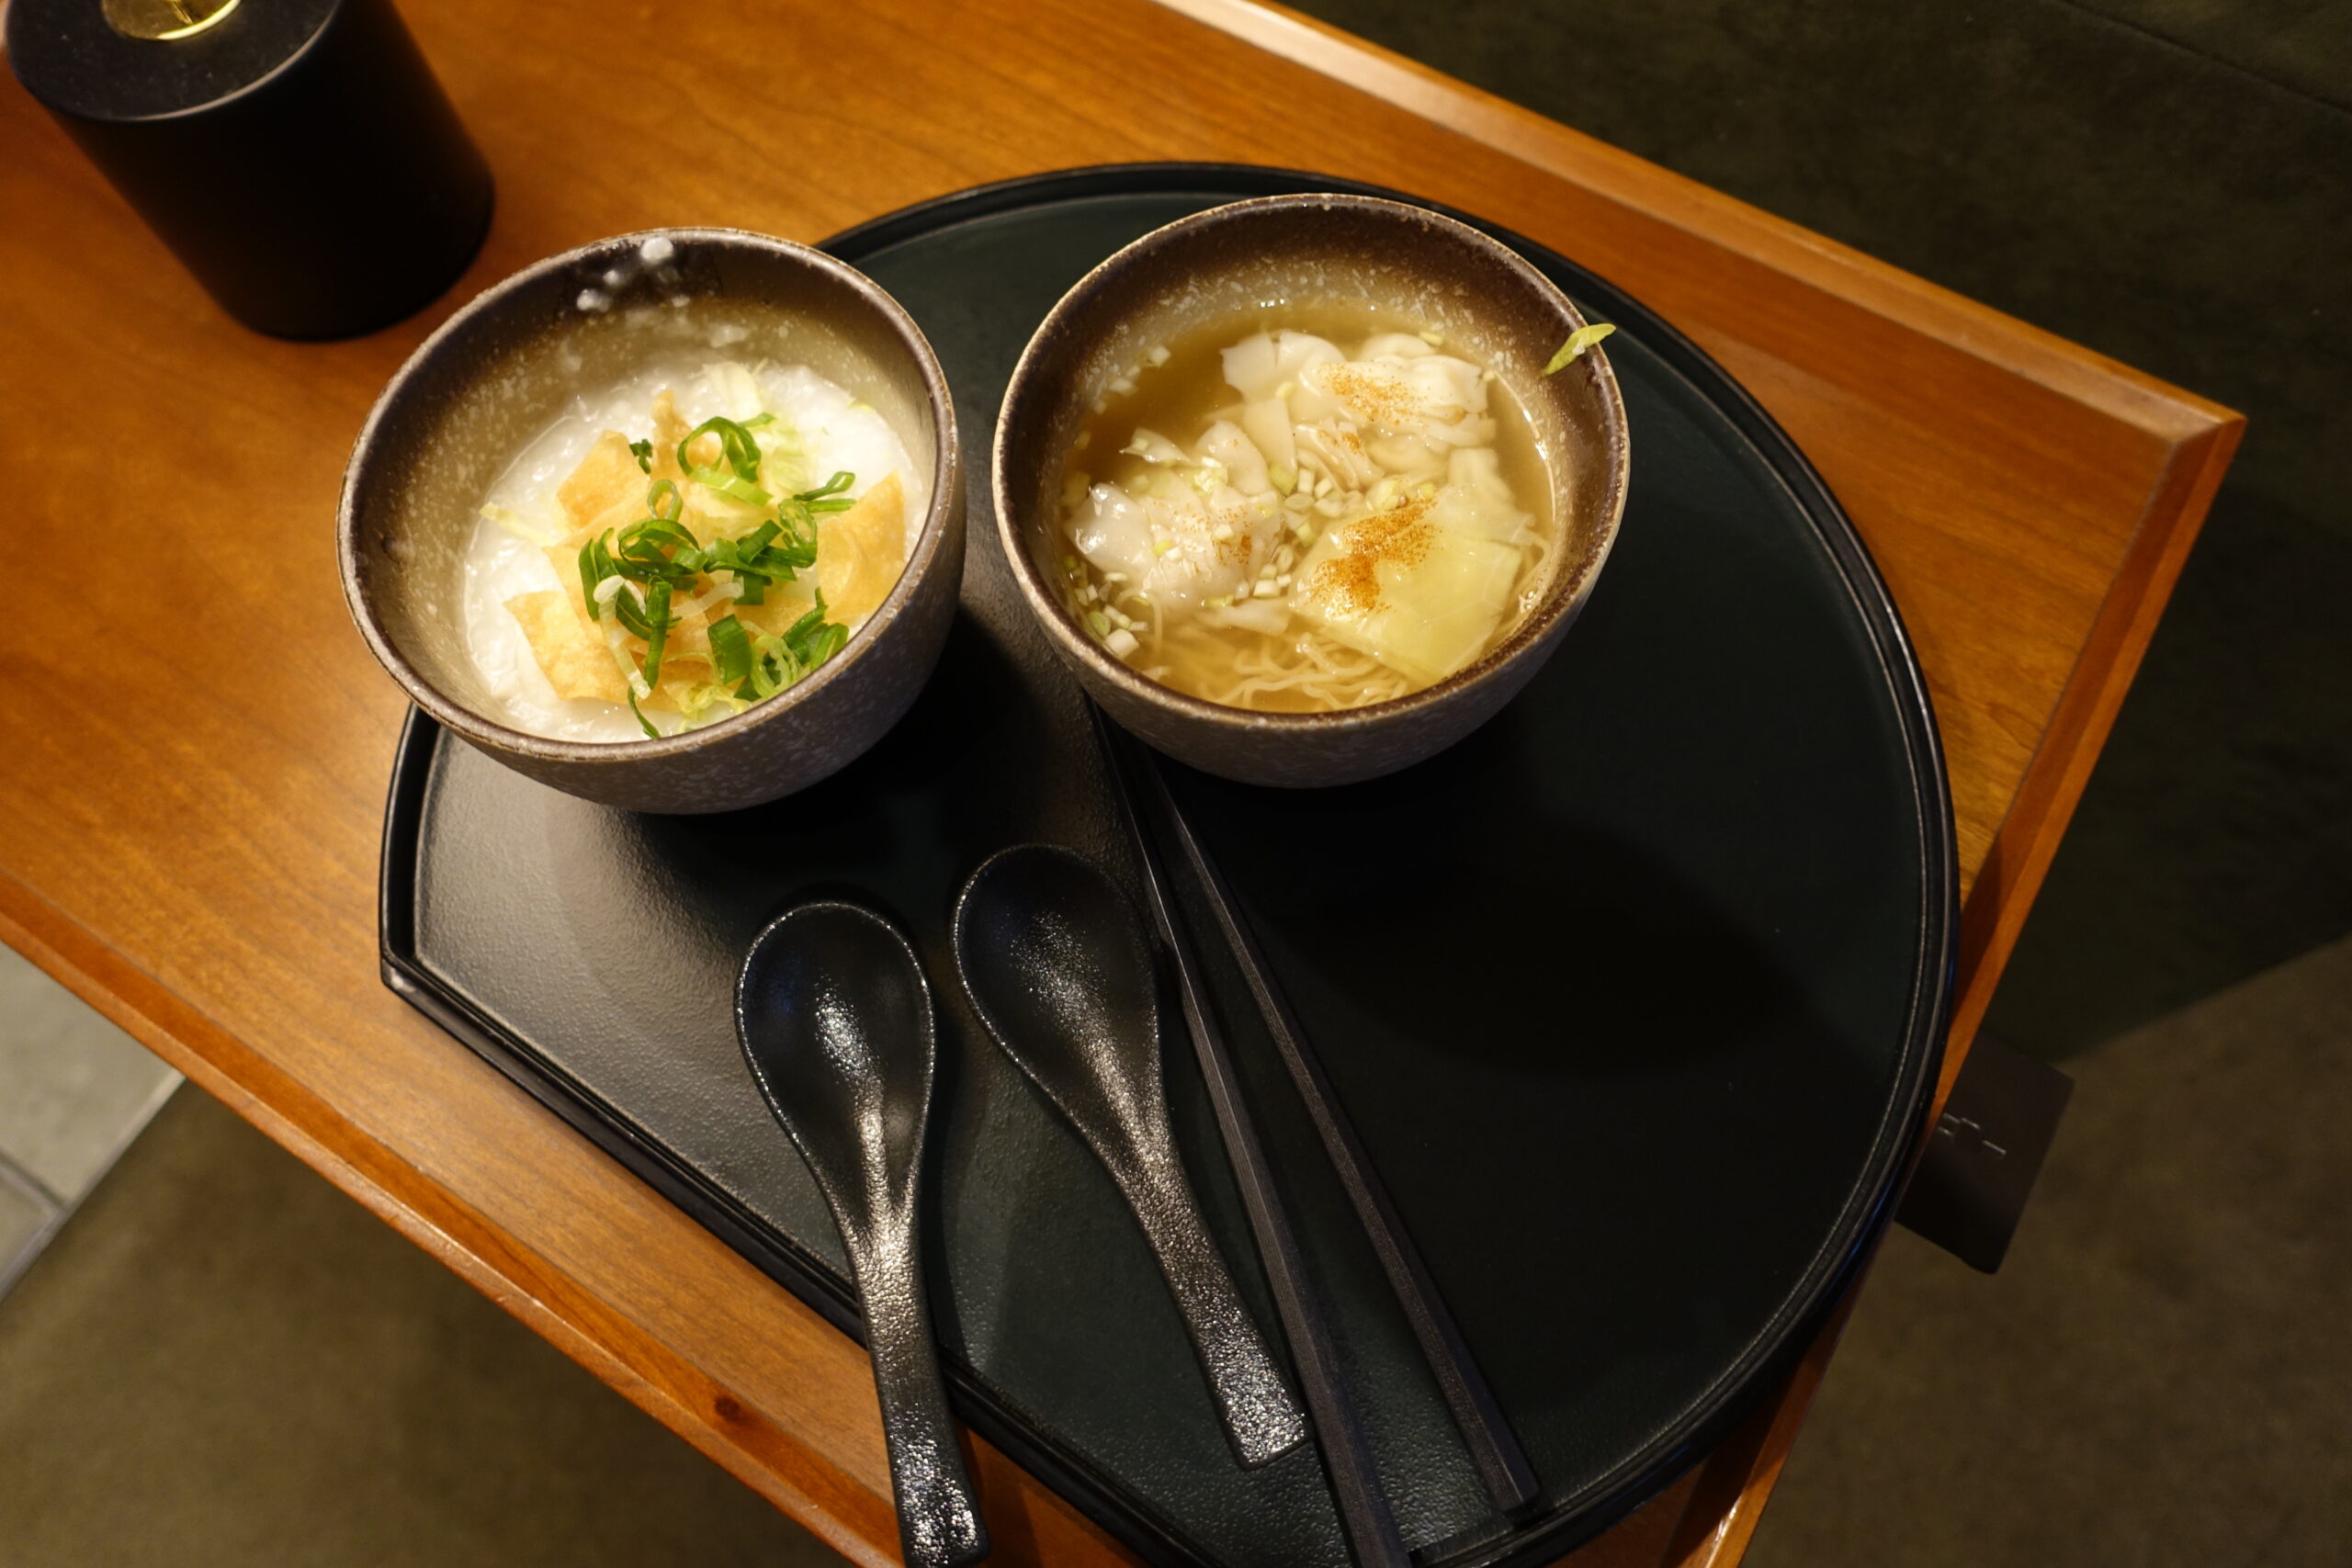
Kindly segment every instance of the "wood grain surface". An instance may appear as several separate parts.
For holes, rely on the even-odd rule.
[[[335,585],[332,521],[342,462],[378,388],[453,303],[531,259],[607,233],[668,223],[728,223],[809,241],[899,206],[983,181],[1080,164],[1182,157],[1288,164],[1406,187],[1511,226],[1598,270],[1667,314],[1743,379],[1815,458],[1874,551],[1921,652],[1950,756],[1966,889],[1957,1045],[1964,1049],[2237,437],[2237,416],[1291,14],[1235,0],[989,0],[526,6],[407,0],[402,9],[500,177],[500,207],[485,252],[447,299],[399,328],[342,345],[280,344],[229,323],[12,81],[0,90],[0,483],[21,548],[86,540],[91,566],[25,587],[0,628],[0,935],[555,1343],[861,1564],[896,1561],[877,1410],[858,1348],[381,988],[373,902],[382,798],[403,704],[359,644]],[[1835,1340],[1832,1330],[1788,1388],[1708,1461],[1574,1560],[1591,1568],[1732,1563],[1744,1548]],[[1102,1532],[984,1444],[976,1463],[1001,1563],[1124,1561]]]

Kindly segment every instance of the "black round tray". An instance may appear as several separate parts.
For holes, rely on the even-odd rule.
[[[1220,972],[1217,995],[1407,1537],[1424,1563],[1544,1562],[1609,1525],[1688,1465],[1800,1351],[1882,1224],[1932,1086],[1948,1010],[1956,886],[1949,803],[1930,705],[1897,615],[1850,525],[1800,453],[1733,380],[1657,316],[1559,255],[1487,224],[1619,333],[1608,344],[1628,406],[1634,461],[1623,536],[1585,614],[1548,668],[1500,717],[1449,753],[1386,781],[1326,792],[1263,792],[1168,769],[1197,829],[1226,871],[1544,1486],[1522,1519],[1494,1517],[1312,1129],[1234,976]],[[383,865],[382,948],[387,981],[845,1331],[857,1325],[839,1238],[799,1159],[764,1111],[735,1048],[728,1006],[739,953],[778,907],[815,890],[851,888],[908,926],[940,994],[942,1059],[925,1246],[956,1404],[971,1423],[1153,1562],[1277,1568],[1346,1560],[1317,1460],[1304,1450],[1254,1473],[1235,1467],[1155,1265],[1099,1166],[988,1041],[955,987],[944,919],[959,881],[993,850],[1037,838],[1081,846],[1134,877],[1079,694],[1028,620],[996,544],[984,461],[973,460],[965,606],[937,676],[909,718],[869,756],[814,791],[732,818],[635,818],[550,793],[411,717],[393,777]],[[967,454],[985,454],[1005,378],[1035,323],[1069,284],[1117,246],[1177,216],[1247,195],[1373,188],[1297,172],[1156,164],[1074,171],[978,188],[885,217],[829,242],[913,312],[948,370]],[[1179,1137],[1212,1224],[1270,1336],[1273,1322],[1197,1075],[1180,1039],[1167,1052]]]

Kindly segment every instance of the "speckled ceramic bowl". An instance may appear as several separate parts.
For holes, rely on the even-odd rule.
[[[1491,716],[1542,667],[1588,597],[1618,531],[1626,495],[1629,451],[1623,406],[1605,354],[1596,347],[1549,378],[1541,370],[1583,318],[1556,287],[1508,248],[1453,220],[1408,205],[1356,195],[1278,196],[1222,206],[1164,226],[1117,253],[1080,281],[1044,320],[1013,372],[1001,410],[992,458],[998,528],[1025,599],[1088,692],[1120,723],[1156,748],[1200,769],[1243,782],[1290,786],[1334,785],[1390,773],[1438,752]],[[1272,299],[1363,299],[1425,319],[1506,383],[1532,422],[1567,536],[1539,604],[1499,645],[1454,675],[1402,699],[1316,715],[1261,713],[1206,702],[1157,684],[1106,651],[1078,621],[1055,589],[1059,498],[1066,455],[1093,401],[1152,346],[1193,325]]]
[[[821,780],[865,750],[903,715],[934,667],[955,612],[963,560],[964,490],[950,393],[932,350],[908,313],[866,277],[835,259],[798,244],[741,231],[677,229],[616,237],[539,262],[481,294],[430,337],[392,378],[365,424],[346,469],[339,518],[341,571],[351,611],[372,651],[423,710],[484,752],[548,785],[607,805],[665,814],[723,811],[777,798]],[[842,651],[808,679],[742,713],[673,737],[611,743],[544,739],[501,722],[465,646],[459,607],[461,561],[483,496],[514,455],[551,422],[578,388],[616,381],[710,311],[732,311],[884,415],[927,478],[927,506],[911,529],[909,563],[894,590]]]

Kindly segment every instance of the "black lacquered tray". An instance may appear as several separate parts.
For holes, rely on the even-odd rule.
[[[1724,373],[1640,304],[1553,253],[1502,233],[1618,335],[1608,344],[1628,406],[1635,461],[1623,536],[1589,607],[1553,662],[1503,716],[1458,748],[1402,775],[1340,791],[1271,793],[1168,770],[1197,828],[1224,867],[1543,1483],[1542,1504],[1515,1524],[1493,1517],[1313,1132],[1231,973],[1218,994],[1408,1538],[1423,1562],[1466,1565],[1542,1562],[1605,1528],[1687,1465],[1796,1354],[1883,1223],[1941,1051],[1954,930],[1951,818],[1932,712],[1896,615],[1849,522],[1799,452]],[[727,818],[646,818],[583,804],[526,781],[412,716],[393,778],[383,865],[382,945],[387,981],[786,1286],[855,1334],[844,1258],[826,1209],[742,1066],[728,1012],[737,958],[763,921],[797,897],[845,888],[894,912],[915,938],[940,997],[942,1055],[925,1246],[956,1403],[968,1421],[1154,1562],[1271,1568],[1344,1562],[1335,1513],[1309,1451],[1247,1474],[1235,1466],[1154,1263],[1101,1168],[988,1041],[955,988],[945,916],[960,880],[991,851],[1038,838],[1081,846],[1134,875],[1079,695],[1028,621],[995,541],[985,458],[1004,380],[1036,321],[1073,280],[1119,245],[1177,216],[1245,195],[1365,186],[1276,170],[1166,164],[1077,171],[973,190],[875,221],[829,243],[900,299],[930,336],[956,389],[972,487],[965,606],[936,677],[910,716],[867,758],[808,794]],[[1271,1338],[1280,1341],[1188,1048],[1167,1048],[1179,1137],[1212,1223]]]

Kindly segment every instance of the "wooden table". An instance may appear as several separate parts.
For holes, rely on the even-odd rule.
[[[1408,188],[1503,222],[1596,268],[1674,320],[1751,388],[1815,460],[1874,551],[1919,647],[1950,754],[1965,897],[1959,1001],[1945,1081],[1955,1071],[2241,430],[2239,417],[1315,23],[1243,0],[983,0],[514,6],[407,0],[409,19],[502,180],[488,248],[447,301],[383,334],[331,347],[279,344],[227,322],[13,82],[0,91],[0,454],[21,559],[76,546],[87,565],[18,583],[0,632],[0,936],[606,1381],[861,1564],[896,1559],[876,1406],[861,1351],[379,986],[374,906],[380,806],[403,703],[361,648],[336,589],[331,529],[341,464],[377,389],[454,301],[533,258],[611,232],[667,223],[730,223],[810,241],[889,209],[978,182],[1084,163],[1190,157],[1299,165]],[[1742,1553],[1832,1347],[1833,1329],[1781,1395],[1669,1492],[1573,1560],[1582,1564],[1731,1564]],[[1124,1561],[1100,1531],[984,1444],[977,1463],[1000,1563]]]

